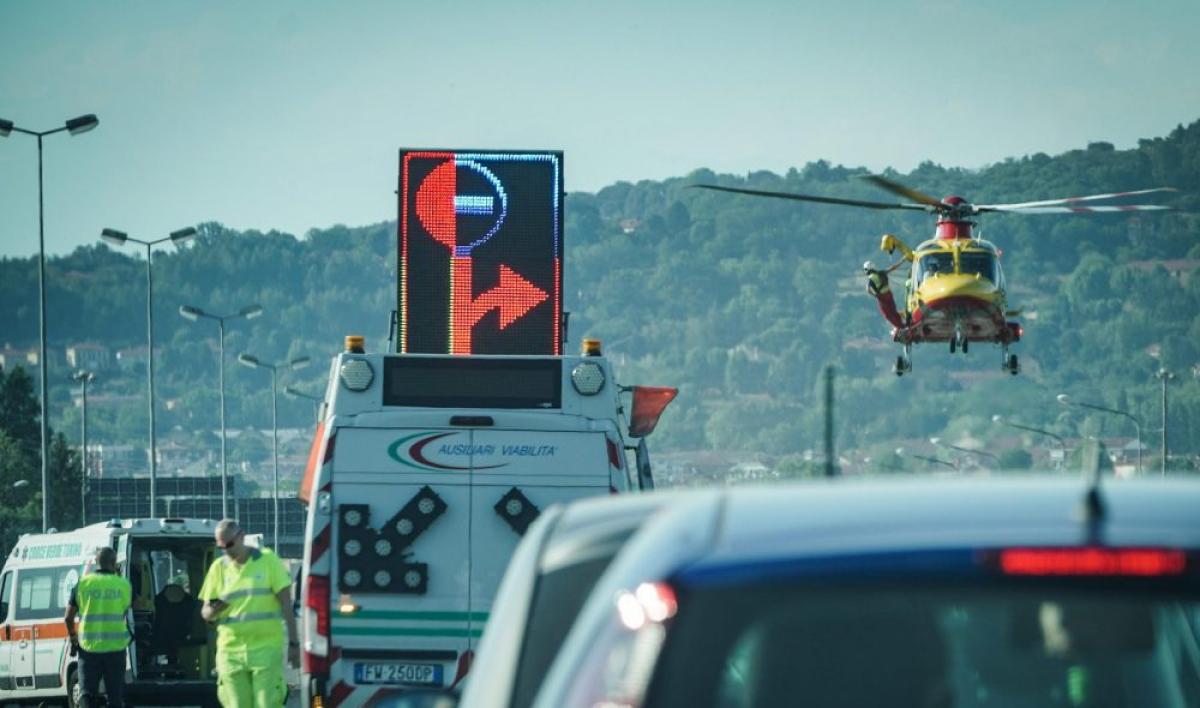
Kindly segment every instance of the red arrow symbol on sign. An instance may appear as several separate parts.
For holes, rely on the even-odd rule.
[[[472,354],[472,328],[492,309],[499,309],[500,329],[504,329],[541,303],[548,299],[549,295],[504,264],[500,264],[499,285],[471,300],[472,286],[471,257],[451,257],[451,354]]]
[[[548,294],[525,279],[508,266],[500,264],[500,282],[498,286],[482,294],[472,302],[472,325],[476,323],[490,310],[499,308],[500,328],[504,329],[529,311],[548,298]]]

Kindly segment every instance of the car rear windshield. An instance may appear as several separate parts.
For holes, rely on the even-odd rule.
[[[667,635],[644,705],[657,707],[842,706],[987,707],[1066,706],[1200,706],[1200,606],[1194,593],[1188,597],[1126,588],[1064,589],[1060,586],[998,588],[828,587],[701,588],[681,596],[679,613]]]

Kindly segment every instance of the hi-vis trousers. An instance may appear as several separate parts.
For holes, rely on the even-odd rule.
[[[286,687],[283,669],[283,650],[281,645],[272,644],[261,648],[233,650],[219,650],[217,658],[217,696],[222,708],[279,708],[283,706],[286,695]]]

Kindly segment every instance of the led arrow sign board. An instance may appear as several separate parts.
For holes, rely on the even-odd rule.
[[[399,204],[398,352],[407,353],[501,354],[561,354],[562,192],[562,152],[496,152],[436,150],[404,150],[400,151]]]

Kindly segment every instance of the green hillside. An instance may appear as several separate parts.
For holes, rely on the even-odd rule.
[[[1068,409],[1053,401],[1057,393],[1135,413],[1153,452],[1160,423],[1157,368],[1173,370],[1170,429],[1173,453],[1200,454],[1200,234],[1200,121],[1125,151],[1101,142],[1057,156],[1032,154],[974,171],[925,163],[910,173],[887,175],[932,195],[958,194],[976,203],[1013,202],[1169,185],[1182,191],[1163,200],[1180,210],[1164,214],[1073,216],[987,216],[979,233],[1001,246],[1012,305],[1024,310],[1025,339],[1016,348],[1025,370],[1016,378],[1001,373],[999,347],[975,346],[969,356],[951,355],[940,345],[916,348],[913,374],[898,380],[889,369],[897,352],[859,274],[863,260],[887,261],[877,248],[881,233],[892,232],[914,245],[933,230],[928,216],[739,197],[687,188],[697,182],[875,200],[888,197],[856,177],[866,170],[816,161],[780,174],[718,175],[702,168],[683,178],[611,185],[597,193],[573,193],[567,198],[565,295],[572,349],[584,335],[602,337],[623,382],[678,386],[682,392],[655,434],[655,450],[745,450],[792,456],[820,446],[820,371],[832,364],[838,374],[838,446],[881,461],[901,442],[936,435],[996,436],[990,417],[999,414],[1067,436],[1132,434],[1123,418]],[[181,303],[225,313],[259,302],[265,316],[228,326],[230,427],[270,426],[269,376],[231,363],[239,351],[276,361],[307,354],[320,362],[338,348],[343,334],[364,333],[372,349],[382,347],[395,297],[395,223],[316,230],[301,238],[279,233],[239,232],[209,223],[186,249],[159,251],[154,260],[161,435],[217,428],[215,324],[180,319]],[[116,349],[144,346],[144,263],[99,243],[48,262],[50,348],[91,341]],[[144,371],[136,368],[102,375],[93,392],[114,399],[94,409],[93,433],[99,441],[145,443]],[[36,266],[33,259],[0,259],[0,342],[31,349],[37,338]],[[66,363],[52,361],[51,419],[57,430],[76,430],[79,415],[70,402]],[[328,370],[319,363],[280,382],[319,393]],[[305,426],[312,420],[307,401],[281,402],[282,425]],[[216,446],[211,436],[194,435],[193,445]]]

